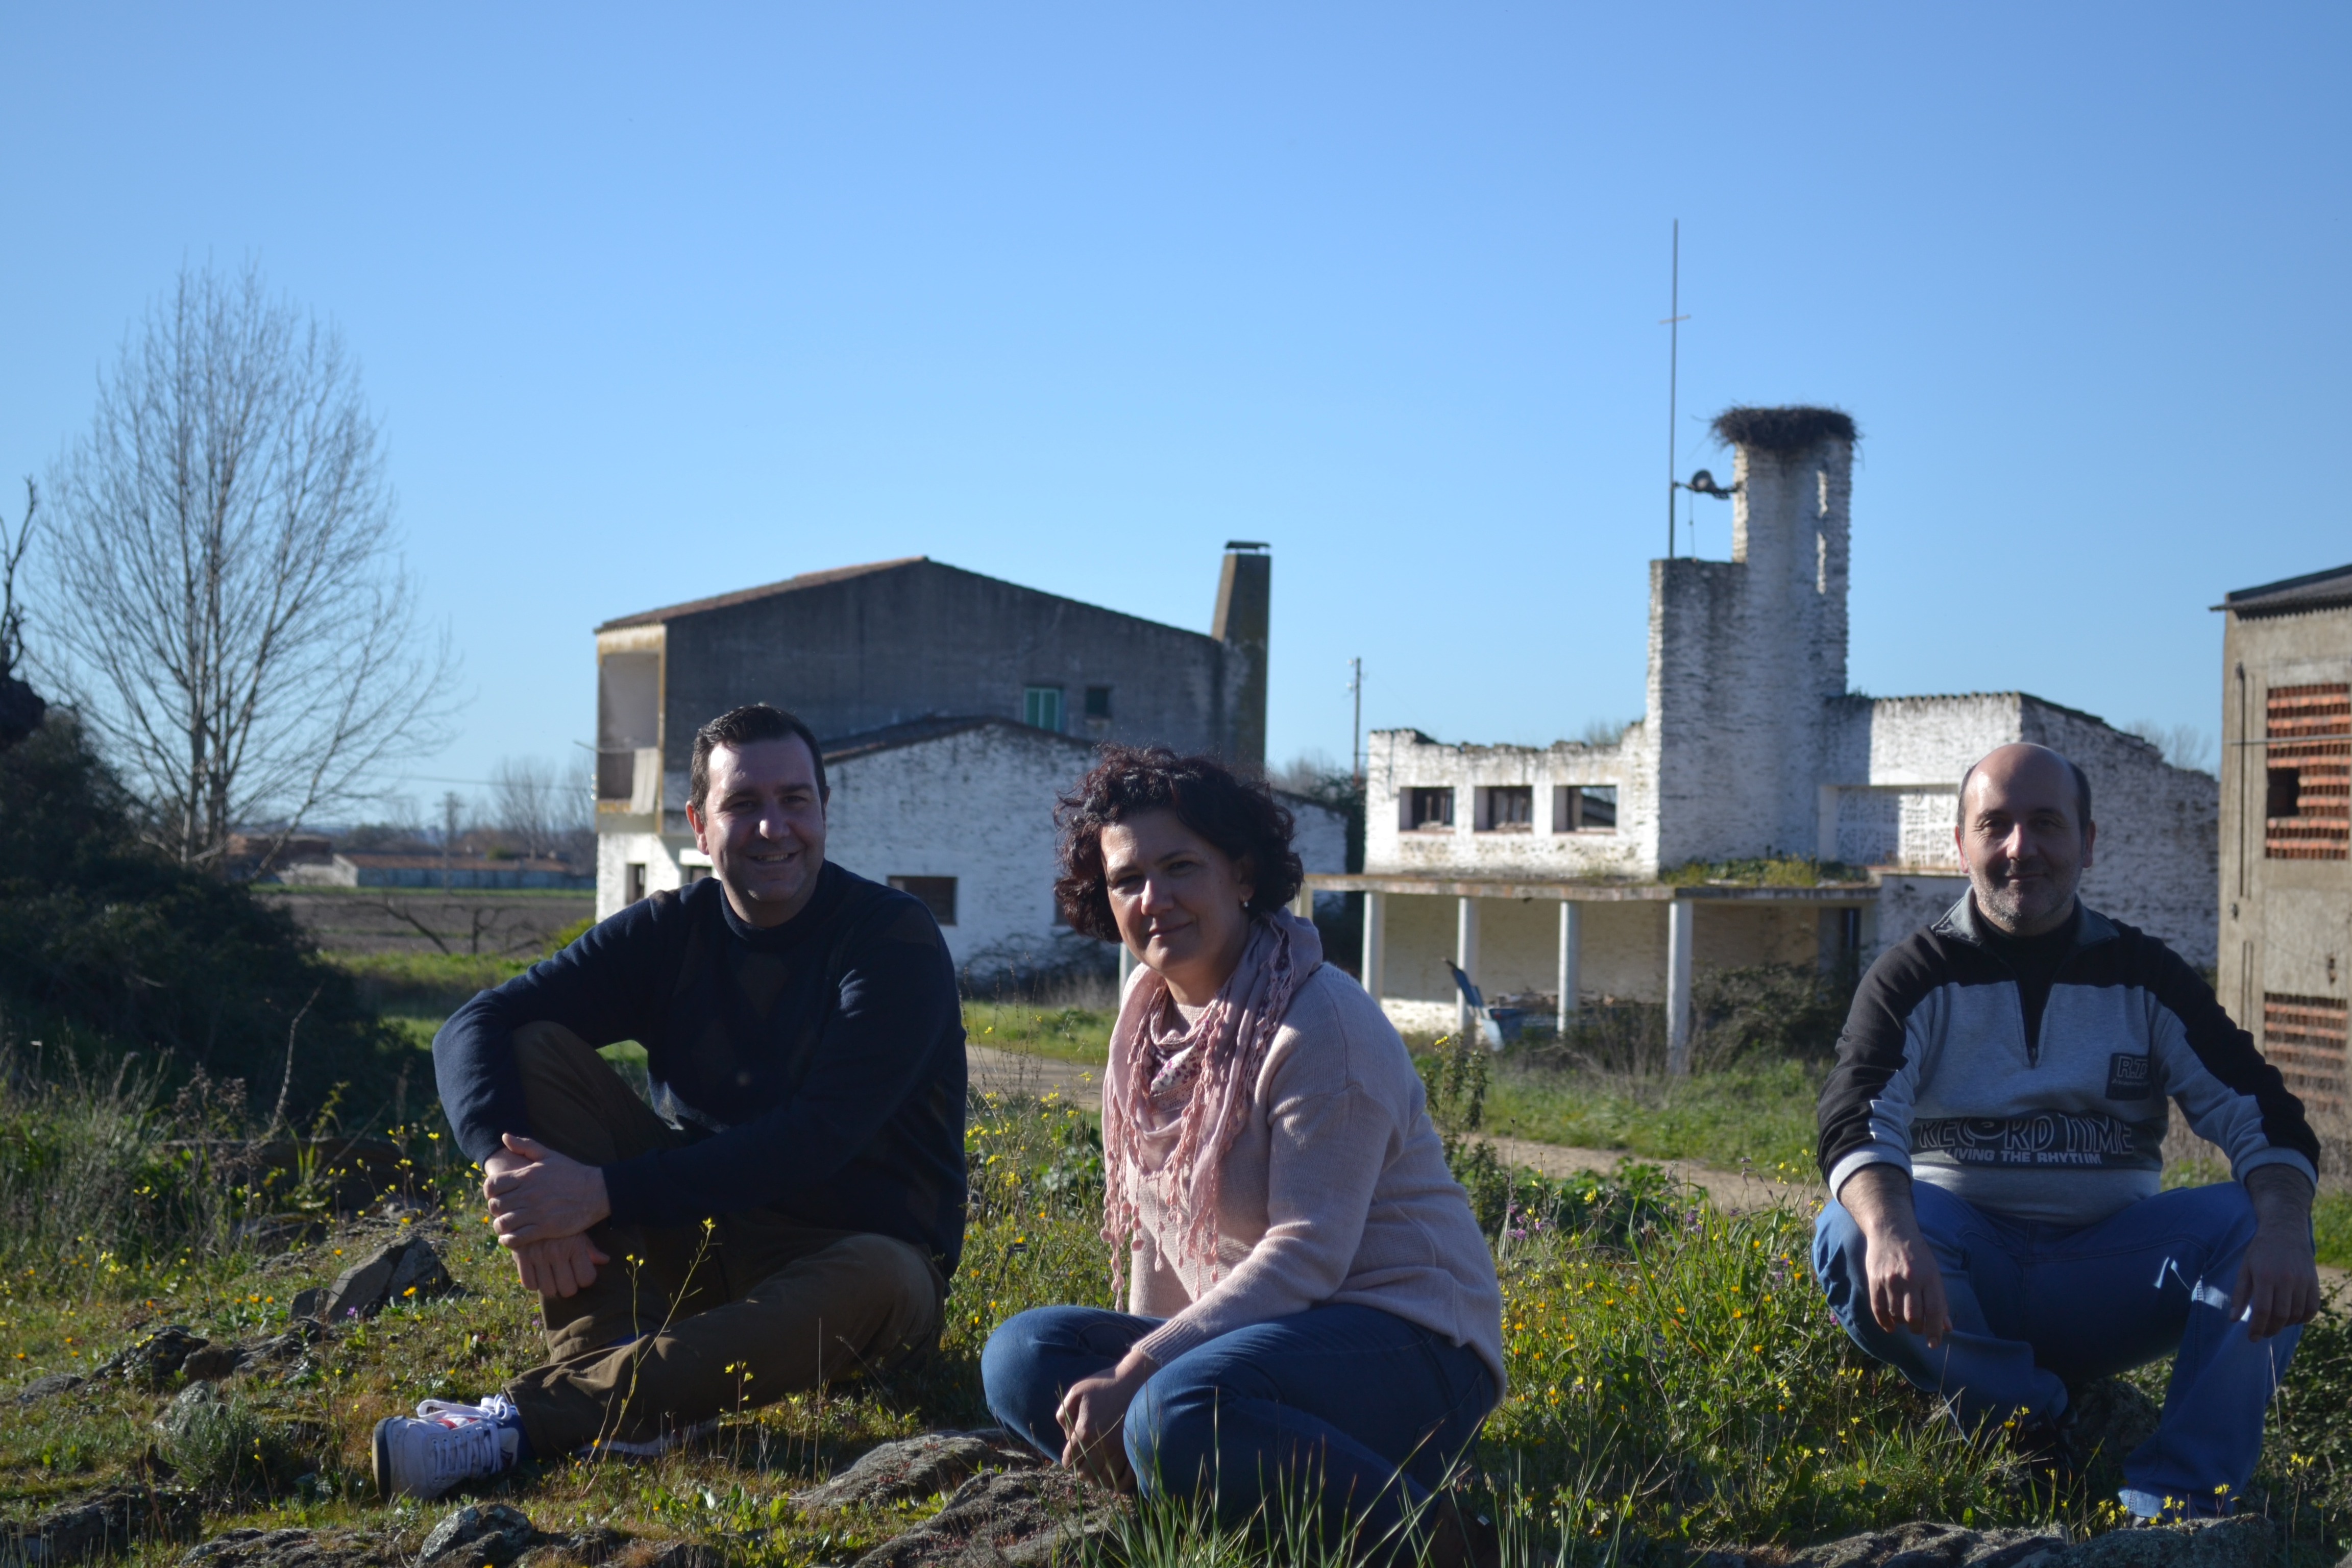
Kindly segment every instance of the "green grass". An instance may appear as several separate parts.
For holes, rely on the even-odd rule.
[[[1817,1095],[1822,1067],[1774,1059],[1675,1079],[1623,1078],[1522,1068],[1506,1057],[1494,1074],[1486,1096],[1484,1127],[1494,1133],[1575,1147],[1623,1151],[1644,1158],[1692,1160],[1732,1169],[1746,1159],[1763,1168],[1801,1173],[1812,1169]]]
[[[1091,1065],[1101,1065],[1108,1060],[1108,1040],[1116,1015],[1110,1010],[1073,1007],[1054,1008],[1020,1003],[966,1001],[961,1011],[967,1037],[971,1044]]]
[[[1697,1545],[1791,1545],[1913,1518],[2095,1529],[2115,1522],[2095,1496],[2037,1493],[1996,1441],[1965,1442],[1898,1378],[1863,1361],[1828,1318],[1803,1266],[1809,1215],[1787,1208],[1729,1218],[1631,1168],[1612,1181],[1587,1180],[1499,1223],[1509,1397],[1489,1420],[1473,1468],[1521,1563],[1675,1568]],[[713,1442],[641,1465],[543,1462],[488,1489],[551,1531],[602,1523],[637,1536],[711,1542],[733,1563],[788,1568],[848,1561],[936,1509],[941,1499],[825,1517],[803,1514],[790,1495],[878,1441],[929,1428],[983,1425],[977,1357],[991,1328],[1015,1310],[1053,1301],[1108,1304],[1108,1260],[1098,1239],[1100,1165],[1086,1116],[1075,1104],[976,1096],[968,1137],[973,1205],[940,1356],[924,1373],[884,1385],[850,1384],[730,1415]],[[478,1398],[539,1359],[531,1309],[487,1230],[473,1175],[428,1133],[411,1135],[433,1237],[467,1295],[399,1307],[333,1335],[291,1366],[231,1382],[232,1407],[173,1450],[208,1488],[205,1534],[238,1525],[354,1527],[407,1552],[451,1505],[381,1504],[367,1492],[367,1437],[374,1420],[428,1396]],[[155,1323],[177,1321],[211,1338],[252,1339],[281,1326],[293,1291],[325,1281],[390,1227],[341,1232],[300,1253],[270,1260],[227,1245],[220,1218],[155,1213],[101,1239],[55,1231],[37,1259],[18,1247],[0,1284],[0,1360],[25,1380],[52,1370],[85,1370]],[[0,1510],[19,1518],[145,1466],[176,1378],[153,1388],[110,1379],[13,1413],[0,1430]],[[2352,1334],[2333,1313],[2313,1327],[2276,1408],[2261,1484],[2274,1511],[2294,1511],[2304,1563],[2333,1563],[2324,1541],[2352,1531],[2352,1436],[2336,1419],[2352,1385]],[[1165,1568],[1293,1561],[1306,1554],[1234,1549],[1179,1525],[1148,1554]],[[173,1562],[184,1548],[153,1543],[131,1554],[140,1568]],[[26,1141],[0,1137],[0,1163],[22,1160]],[[39,1172],[10,1166],[18,1191],[32,1192]]]

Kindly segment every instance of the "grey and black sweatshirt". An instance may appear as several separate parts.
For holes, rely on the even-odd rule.
[[[2158,940],[2078,904],[2074,920],[2039,952],[1987,928],[1967,895],[1940,919],[1883,953],[1862,980],[1819,1103],[1819,1164],[1834,1194],[1853,1172],[1872,1163],[1893,1163],[1977,1206],[2011,1217],[2073,1227],[2090,1224],[2158,1191],[2169,1100],[2197,1132],[2227,1153],[2235,1178],[2264,1164],[2286,1163],[2312,1179],[2318,1145],[2299,1102],[2196,973]]]

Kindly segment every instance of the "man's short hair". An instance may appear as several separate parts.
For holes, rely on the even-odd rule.
[[[797,737],[805,744],[813,761],[819,800],[830,798],[820,742],[810,727],[794,714],[762,702],[736,707],[704,724],[696,733],[691,754],[688,798],[698,811],[703,810],[709,785],[709,760],[712,751],[720,746],[740,747],[756,742]]]
[[[2074,778],[2078,800],[2079,827],[2087,827],[2092,822],[2092,788],[2085,773],[2072,759],[2046,747],[2065,764]],[[1982,759],[1965,771],[1960,782],[1956,806],[1956,823],[1965,830],[1965,796],[1968,786]]]

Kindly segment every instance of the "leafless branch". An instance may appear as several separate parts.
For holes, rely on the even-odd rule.
[[[165,847],[186,863],[218,863],[232,826],[265,819],[280,825],[271,851],[320,810],[379,795],[385,764],[444,744],[453,713],[457,666],[446,639],[422,632],[413,587],[398,557],[377,429],[339,334],[267,293],[257,270],[234,278],[185,270],[103,378],[92,426],[57,469],[54,539],[46,551],[58,661],[89,719],[150,798]]]

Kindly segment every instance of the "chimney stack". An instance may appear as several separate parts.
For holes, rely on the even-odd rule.
[[[1211,635],[1225,647],[1225,683],[1231,720],[1225,761],[1245,773],[1262,774],[1265,766],[1267,658],[1270,619],[1270,559],[1264,542],[1228,541],[1223,555]]]

